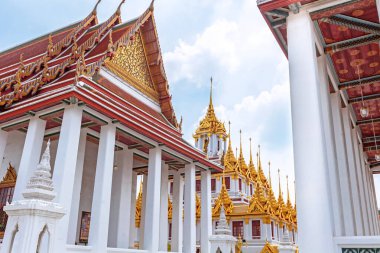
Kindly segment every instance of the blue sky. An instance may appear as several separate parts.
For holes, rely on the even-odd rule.
[[[289,174],[291,191],[293,192],[293,160],[287,61],[257,8],[255,0],[194,0],[190,1],[178,0],[155,0],[155,17],[166,71],[168,76],[175,109],[178,117],[184,116],[184,138],[192,142],[192,135],[199,121],[203,116],[208,105],[210,76],[214,77],[214,105],[220,119],[226,122],[231,121],[233,145],[239,146],[239,129],[242,129],[244,152],[248,161],[249,144],[248,139],[252,136],[255,153],[258,143],[262,148],[262,159],[267,173],[267,161],[271,161],[274,186],[277,192],[277,168],[281,169],[283,188],[285,190],[285,175]],[[59,0],[42,0],[38,1],[16,0],[3,0],[0,11],[1,23],[0,51],[37,37],[84,18],[94,6],[96,0],[79,0],[75,1]],[[122,9],[123,21],[136,17],[146,9],[150,2],[146,0],[127,0]],[[114,0],[102,0],[98,10],[99,22],[104,21],[114,12],[119,2]]]

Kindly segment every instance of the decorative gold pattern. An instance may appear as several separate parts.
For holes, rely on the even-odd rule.
[[[260,253],[279,253],[278,247],[273,245],[272,245],[267,241],[264,247],[261,251]]]
[[[130,42],[127,46],[121,46],[117,49],[115,53],[111,60],[107,59],[105,62],[107,68],[122,79],[130,84],[134,87],[148,96],[158,102],[158,93],[153,83],[150,75],[149,68],[146,58],[142,38],[139,31],[134,35],[134,40]]]
[[[138,228],[140,227],[141,216],[142,206],[142,182],[140,185],[140,188],[136,202],[135,217],[135,227]]]

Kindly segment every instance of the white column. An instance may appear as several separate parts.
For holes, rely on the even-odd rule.
[[[56,192],[57,192],[56,201],[60,204],[67,210],[67,214],[58,221],[57,228],[57,234],[55,246],[56,249],[64,247],[68,241],[69,221],[71,215],[71,211],[73,196],[77,162],[82,116],[82,109],[76,105],[72,105],[66,108],[65,107],[61,128],[55,162],[53,176],[53,181]],[[75,231],[77,227],[72,227],[73,231]]]
[[[201,215],[200,219],[201,219],[200,223],[201,229],[201,253],[210,253],[210,245],[209,238],[212,234],[212,216],[211,211],[212,207],[211,202],[211,170],[205,170],[201,172]]]
[[[109,219],[111,196],[112,179],[114,158],[115,139],[116,127],[113,125],[106,125],[101,127],[99,144],[96,170],[91,215],[91,225],[89,237],[89,243],[93,248],[93,252],[97,252],[102,253],[106,252],[108,237]]]
[[[370,190],[372,197],[373,207],[372,211],[374,212],[374,227],[375,225],[374,231],[375,235],[379,235],[379,231],[380,227],[379,227],[378,208],[376,197],[374,182],[374,180],[372,172],[370,174],[370,184],[371,190]]]
[[[136,198],[136,195],[132,196],[132,185],[133,175],[132,177],[133,169],[133,151],[129,150],[123,150],[118,157],[118,169],[115,173],[119,178],[120,184],[119,191],[116,195],[120,196],[117,200],[118,204],[117,228],[116,245],[117,248],[129,248],[129,241],[130,225],[131,219],[130,221],[131,212],[134,212],[136,210],[131,210],[131,205],[130,205],[132,198]],[[134,227],[134,220],[132,224]]]
[[[159,248],[159,238],[160,202],[161,178],[161,168],[162,152],[160,146],[149,150],[148,173],[148,179],[146,199],[145,219],[144,226],[144,243],[143,247],[150,252],[157,252]]]
[[[339,181],[342,204],[343,213],[342,213],[344,225],[344,231],[343,235],[350,236],[354,236],[354,219],[353,208],[351,198],[349,181],[348,168],[344,135],[342,119],[341,108],[340,96],[337,92],[336,94],[331,94],[331,105],[334,127],[334,134],[336,146],[336,155],[338,167]]]
[[[373,211],[373,206],[371,194],[370,179],[370,172],[368,166],[365,164],[364,164],[366,173],[365,172],[366,180],[366,185],[368,197],[368,201],[369,217],[370,231],[370,235],[375,235],[375,231],[374,220],[375,219]],[[364,163],[364,161],[362,162]]]
[[[3,161],[5,150],[8,138],[8,132],[5,131],[0,129],[0,155],[1,161]]]
[[[13,200],[18,200],[23,199],[22,192],[26,187],[26,185],[32,173],[35,169],[38,163],[40,158],[43,141],[46,124],[46,121],[42,120],[37,117],[31,118],[29,123],[24,145],[17,177],[17,180],[13,197]]]
[[[161,180],[161,184],[160,215],[160,226],[159,241],[160,239],[159,250],[162,251],[167,251],[168,247],[168,193],[168,175],[169,165],[163,163],[162,165]]]
[[[360,156],[357,132],[355,128],[351,130],[351,132],[354,152],[356,172],[357,179],[358,183],[359,193],[359,197],[361,213],[361,221],[363,228],[363,235],[368,235],[369,228],[368,225],[368,218],[367,214],[365,197],[364,190],[364,180],[363,182],[364,173],[362,170]]]
[[[332,226],[331,202],[330,204],[328,173],[325,158],[325,149],[323,143],[323,125],[319,100],[319,87],[317,71],[317,66],[314,35],[314,27],[309,15],[310,14],[302,10],[297,14],[290,14],[287,19],[288,35],[288,55],[290,70],[291,102],[293,134],[293,140],[297,197],[298,217],[298,227],[300,232],[299,243],[300,252],[314,253],[327,252],[334,252]],[[309,152],[311,147],[314,152]],[[310,198],[311,194],[315,197]],[[316,191],[319,195],[315,195]]]
[[[370,210],[369,190],[368,185],[368,173],[364,158],[363,147],[361,143],[359,144],[359,148],[360,156],[359,154],[361,166],[361,171],[363,174],[363,184],[364,188],[365,200],[366,203],[365,208],[367,215],[367,220],[364,221],[368,224],[368,232],[366,235],[368,236],[373,234],[372,214]]]
[[[359,195],[359,191],[357,181],[356,168],[356,164],[354,158],[354,150],[353,150],[351,130],[352,130],[350,121],[349,112],[347,108],[342,108],[343,123],[346,142],[346,152],[348,163],[350,186],[350,192],[352,197],[354,214],[355,230],[355,235],[363,235],[363,227],[361,221],[361,215]]]
[[[87,135],[87,130],[83,129],[80,134],[79,146],[78,151],[77,159],[74,182],[74,187],[72,197],[72,204],[70,214],[69,226],[68,241],[69,244],[75,244],[77,236],[77,225],[79,218],[79,214],[80,198],[82,182],[83,170],[85,156],[85,152]]]
[[[135,217],[136,205],[136,201],[137,181],[137,174],[136,172],[132,172],[132,176],[131,195],[130,216],[130,220],[129,225],[130,223],[129,232],[129,248],[134,248],[134,245],[136,236]]]
[[[329,177],[329,183],[331,190],[332,209],[334,220],[334,236],[342,236],[344,228],[341,214],[343,213],[341,197],[339,185],[339,178],[337,164],[334,134],[331,109],[330,98],[329,85],[327,77],[326,62],[326,57],[321,55],[318,59],[318,67],[320,87],[321,98],[321,104],[322,114],[324,126],[323,125],[324,138],[326,150],[326,157],[328,169]]]
[[[182,216],[183,206],[183,188],[184,182],[180,171],[175,171],[173,177],[173,199],[172,206],[173,204],[172,217],[172,227],[171,250],[174,252],[182,252],[183,228]]]
[[[195,197],[195,165],[192,163],[185,165],[185,183],[184,214],[184,234],[185,234],[183,243],[183,253],[194,253],[196,250],[196,219],[195,206],[196,208]]]

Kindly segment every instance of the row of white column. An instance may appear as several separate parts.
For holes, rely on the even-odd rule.
[[[101,127],[100,134],[91,215],[91,226],[88,245],[92,247],[92,252],[106,252],[109,244],[119,248],[130,248],[134,246],[135,231],[134,226],[135,216],[137,174],[133,170],[133,153],[130,149],[118,153],[119,169],[114,172],[115,141],[116,129],[114,125],[110,124]],[[54,187],[57,194],[55,201],[62,205],[67,213],[57,224],[54,246],[57,252],[61,252],[67,244],[75,244],[77,223],[79,219],[79,209],[86,141],[86,130],[81,130],[82,109],[75,105],[65,108],[58,145],[53,174]],[[162,152],[160,146],[149,150],[148,175],[144,177],[147,183],[144,184],[144,208],[142,218],[142,231],[140,243],[141,248],[150,252],[167,251],[168,233],[167,203],[168,167],[162,161]],[[173,201],[173,228],[172,251],[194,253],[196,245],[195,184],[196,167],[193,162],[186,165],[183,171],[185,175],[184,182],[180,172],[175,172],[174,179],[175,195]],[[13,200],[19,200],[23,198],[21,194],[39,161],[45,131],[46,121],[34,116],[30,120],[22,154],[14,196]],[[205,170],[201,172],[202,182],[202,252],[209,252],[209,245],[208,238],[211,234],[211,175],[209,170]],[[8,134],[4,131],[0,131],[0,153],[4,153]],[[111,212],[118,222],[110,223],[110,216]],[[116,233],[117,238],[109,237],[109,232]],[[182,225],[182,206],[184,202],[184,217]],[[185,199],[183,203],[183,193],[185,193]],[[185,230],[186,237],[182,237]]]
[[[351,125],[348,108],[342,108],[339,94],[329,94],[329,86],[326,67],[327,63],[324,55],[317,57],[314,28],[308,12],[301,9],[298,14],[291,13],[287,19],[288,56],[289,60],[293,138],[297,199],[299,245],[300,251],[309,253],[328,252],[334,252],[333,236],[368,235],[379,234],[379,222],[376,215],[376,206],[372,175],[364,160],[364,154],[355,129]]]

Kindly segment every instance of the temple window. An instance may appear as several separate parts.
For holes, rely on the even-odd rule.
[[[226,177],[225,180],[225,185],[227,190],[230,190],[230,177]]]
[[[196,192],[200,192],[201,190],[201,181],[200,180],[196,180]]]
[[[239,191],[242,191],[242,181],[239,177]]]
[[[233,236],[236,237],[241,236],[239,237],[244,238],[244,232],[243,221],[233,221],[232,224],[232,228]]]
[[[171,240],[172,236],[172,223],[169,223],[168,232],[168,240]]]
[[[274,240],[275,239],[274,234],[274,223],[272,220],[271,225],[271,232],[272,240]]]
[[[170,182],[170,194],[173,194],[173,182]]]
[[[254,185],[250,184],[250,195],[253,195],[253,186]]]
[[[253,220],[252,223],[252,239],[260,239],[261,237],[261,227],[260,220]]]
[[[214,178],[212,179],[211,180],[211,191],[214,192],[216,191],[216,179]]]

